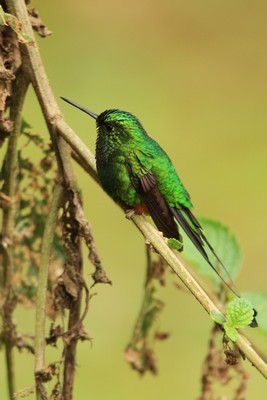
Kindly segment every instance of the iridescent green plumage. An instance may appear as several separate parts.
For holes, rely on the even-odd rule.
[[[100,179],[105,190],[115,199],[122,201],[130,207],[134,206],[142,201],[140,195],[136,189],[139,183],[139,180],[149,173],[152,173],[156,178],[159,189],[162,195],[171,207],[180,207],[181,204],[187,207],[192,207],[189,196],[177,174],[169,158],[159,144],[149,137],[138,120],[130,113],[117,110],[111,110],[100,114],[96,121],[97,123],[98,134],[96,146],[96,154],[97,168]]]
[[[96,145],[96,160],[98,173],[102,186],[113,199],[122,203],[129,208],[133,208],[139,204],[144,203],[159,229],[168,237],[175,237],[181,241],[177,226],[173,220],[170,207],[179,209],[183,207],[192,208],[189,195],[178,176],[170,159],[158,143],[148,136],[138,119],[128,112],[116,110],[108,110],[99,115],[96,120],[98,133]],[[168,216],[169,224],[163,221]],[[155,197],[148,198],[149,193]],[[142,185],[148,185],[147,189]]]
[[[96,162],[98,175],[104,190],[116,201],[128,208],[134,208],[139,205],[144,205],[160,231],[168,238],[175,238],[182,241],[178,226],[180,225],[184,231],[189,237],[198,250],[218,275],[221,276],[208,257],[205,246],[209,248],[216,258],[221,267],[226,270],[224,266],[205,236],[199,223],[191,212],[192,204],[188,193],[181,182],[171,161],[159,144],[149,137],[138,119],[130,113],[114,109],[105,111],[99,115],[93,113],[87,109],[67,99],[63,99],[96,119],[97,131],[96,154]],[[234,293],[239,296],[236,290],[224,281],[227,287]],[[228,273],[227,273],[232,285],[233,283]]]

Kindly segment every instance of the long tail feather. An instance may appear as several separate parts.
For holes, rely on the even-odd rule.
[[[172,208],[171,210],[174,216],[192,242],[203,257],[228,288],[230,291],[238,297],[241,297],[229,273],[224,265],[207,239],[202,230],[201,226],[189,209],[185,208],[180,209]],[[204,247],[204,243],[206,244],[220,265],[226,273],[231,283],[231,285],[226,282],[225,280],[209,259],[208,255]]]

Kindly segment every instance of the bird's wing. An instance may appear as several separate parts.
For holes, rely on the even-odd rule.
[[[137,191],[148,210],[158,229],[163,233],[165,237],[171,238],[175,238],[181,242],[182,242],[182,238],[179,233],[177,224],[175,222],[170,208],[165,199],[160,192],[155,177],[150,170],[147,173],[137,179],[134,184]]]
[[[127,166],[129,171],[129,176],[134,187],[147,209],[158,229],[168,238],[175,238],[181,242],[182,242],[182,238],[179,233],[178,226],[174,219],[170,208],[166,200],[160,191],[159,188],[156,176],[152,171],[154,155],[147,148],[145,153],[141,150],[132,152],[129,156],[131,160]]]

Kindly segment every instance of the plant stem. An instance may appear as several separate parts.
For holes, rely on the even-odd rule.
[[[49,265],[53,242],[58,216],[58,209],[59,209],[63,193],[63,189],[61,184],[56,184],[53,195],[49,213],[47,217],[44,233],[41,252],[41,260],[38,281],[38,286],[36,306],[36,317],[35,340],[35,372],[37,396],[38,400],[43,398],[44,389],[43,386],[42,373],[45,367],[45,321],[46,315],[45,311],[46,307],[47,291],[47,282]]]
[[[76,353],[77,343],[80,337],[75,333],[68,341],[66,345],[64,364],[64,372],[63,374],[64,378],[63,391],[62,389],[63,398],[67,400],[73,400],[73,390],[75,374],[76,360]],[[79,290],[76,301],[73,301],[70,307],[69,316],[68,328],[69,332],[78,324],[80,320],[80,313],[82,298],[82,290]],[[82,264],[81,243],[79,243],[79,249],[80,257],[77,261],[75,272],[82,275]],[[77,330],[80,328],[79,324]]]
[[[16,199],[18,163],[17,152],[17,144],[21,129],[22,111],[26,93],[28,88],[28,82],[20,71],[13,86],[13,91],[12,102],[10,108],[10,119],[14,122],[13,130],[9,138],[7,151],[5,159],[4,171],[5,179],[3,193],[7,196],[9,203],[3,210],[2,229],[1,251],[3,254],[3,263],[0,274],[0,286],[4,302],[3,307],[1,312],[3,320],[3,336],[5,344],[5,352],[7,371],[9,398],[12,399],[15,391],[13,354],[12,332],[14,325],[12,320],[13,302],[12,280],[13,270],[13,241],[15,221],[15,216],[17,208],[17,203],[18,199]]]
[[[5,159],[4,170],[5,180],[3,189],[3,193],[9,198],[9,202],[8,206],[4,208],[3,212],[2,231],[2,243],[7,252],[12,245],[15,221],[15,215],[17,207],[17,199],[15,198],[16,190],[18,166],[17,145],[21,129],[22,114],[22,110],[25,98],[29,83],[27,79],[24,77],[22,72],[19,72],[13,88],[12,102],[10,108],[10,119],[14,122],[13,130],[9,138],[7,151]],[[4,270],[1,274],[0,286],[3,287],[10,281],[12,274],[12,259],[11,258],[5,262],[10,266],[6,269],[4,265]]]

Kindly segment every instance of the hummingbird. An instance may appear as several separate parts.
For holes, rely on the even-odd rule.
[[[192,204],[190,196],[178,175],[170,158],[158,143],[148,135],[141,123],[132,113],[115,109],[109,109],[99,114],[93,112],[71,100],[61,96],[63,100],[89,115],[96,120],[97,135],[96,146],[96,167],[100,182],[103,188],[114,201],[124,206],[126,210],[131,209],[138,214],[147,214],[151,216],[156,226],[166,238],[175,238],[182,244],[182,237],[180,233],[180,227],[190,239],[196,248],[219,277],[235,296],[240,296],[225,266],[206,237],[200,224],[192,211]],[[217,262],[227,274],[230,284],[224,279],[209,257],[206,248],[214,255]]]

